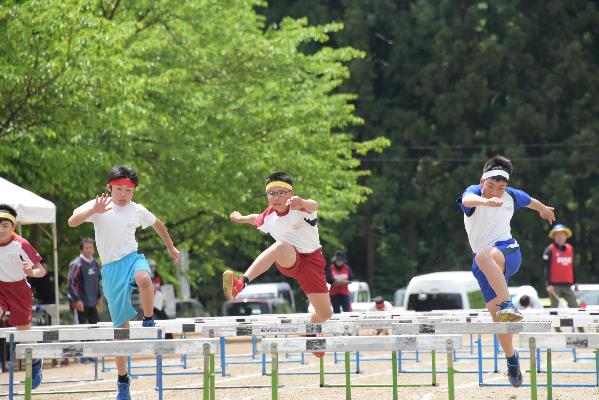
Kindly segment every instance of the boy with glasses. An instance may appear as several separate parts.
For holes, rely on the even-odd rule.
[[[265,179],[268,208],[260,214],[241,215],[237,210],[230,214],[230,220],[235,223],[255,225],[260,231],[270,234],[276,241],[256,258],[241,278],[236,278],[233,272],[228,270],[223,273],[223,290],[228,300],[234,299],[245,287],[250,282],[268,270],[273,263],[283,275],[296,279],[314,307],[314,312],[311,316],[311,323],[321,323],[331,318],[332,312],[324,270],[326,261],[322,253],[317,224],[318,203],[310,199],[304,199],[294,194],[291,177],[284,172],[276,172]]]

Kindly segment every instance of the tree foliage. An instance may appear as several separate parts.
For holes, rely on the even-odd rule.
[[[113,164],[125,163],[139,170],[142,183],[135,198],[167,223],[175,243],[191,252],[194,294],[220,302],[217,273],[232,262],[242,269],[265,241],[249,229],[235,227],[227,221],[230,211],[259,212],[265,208],[263,178],[279,169],[294,175],[298,194],[319,199],[323,219],[335,222],[347,217],[371,192],[357,180],[367,174],[356,157],[372,150],[379,151],[388,144],[383,137],[357,143],[347,130],[363,121],[354,114],[353,95],[337,89],[349,75],[347,62],[365,55],[350,47],[332,48],[325,45],[308,55],[299,48],[313,42],[326,43],[330,34],[341,30],[342,24],[309,25],[305,19],[284,18],[278,26],[268,26],[255,9],[265,4],[256,1],[196,0],[122,2],[118,0],[76,1],[6,1],[0,8],[0,144],[0,174],[56,202],[59,210],[59,229],[63,262],[78,251],[78,238],[91,232],[91,226],[69,231],[65,223],[73,208],[103,191],[106,173]],[[138,237],[145,252],[167,261],[161,244],[154,233],[144,231]]]

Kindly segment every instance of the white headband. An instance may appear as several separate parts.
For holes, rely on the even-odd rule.
[[[508,172],[501,170],[489,170],[491,171],[484,172],[482,175],[481,179],[484,180],[488,178],[499,176],[503,177],[507,180],[509,180],[509,176]]]

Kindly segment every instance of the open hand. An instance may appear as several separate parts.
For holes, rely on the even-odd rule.
[[[555,219],[554,208],[545,206],[544,208],[539,211],[540,216],[551,224],[555,223]]]
[[[112,209],[112,207],[108,207],[111,202],[112,202],[112,198],[108,195],[104,193],[102,195],[98,196],[96,196],[96,199],[94,205],[91,209],[96,213],[104,213]]]
[[[304,208],[304,201],[301,197],[297,196],[292,196],[287,200],[286,205],[287,206],[294,209],[299,209]]]

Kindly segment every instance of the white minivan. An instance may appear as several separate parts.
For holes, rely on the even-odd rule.
[[[406,310],[424,311],[454,309],[480,309],[487,308],[477,281],[471,271],[447,271],[426,274],[413,277],[407,287],[404,302],[404,306]]]
[[[251,284],[245,287],[242,292],[237,295],[235,299],[262,298],[281,298],[287,301],[293,311],[296,311],[296,305],[293,292],[292,293],[291,286],[286,282],[278,282],[276,283],[259,283]]]

